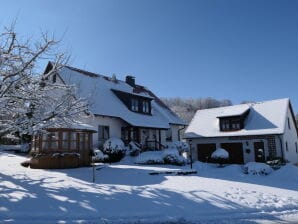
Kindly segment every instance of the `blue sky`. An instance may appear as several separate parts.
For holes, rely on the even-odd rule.
[[[235,104],[245,100],[260,101],[286,97],[290,97],[296,113],[298,110],[298,99],[297,95],[298,71],[298,1],[280,0],[207,0],[203,1],[197,0],[93,0],[44,0],[8,1],[0,0],[1,5],[0,26],[8,25],[17,16],[17,31],[25,37],[36,38],[41,31],[48,31],[55,34],[56,38],[63,38],[62,47],[70,53],[72,66],[107,75],[116,74],[118,78],[123,79],[128,74],[136,76],[137,83],[147,86],[161,97],[181,97],[185,98],[208,97],[213,97],[217,99],[230,99]]]

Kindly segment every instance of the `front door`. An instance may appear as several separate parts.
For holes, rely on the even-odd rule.
[[[254,147],[255,157],[255,161],[258,162],[265,162],[264,146],[264,142],[262,141],[258,142],[254,142]]]

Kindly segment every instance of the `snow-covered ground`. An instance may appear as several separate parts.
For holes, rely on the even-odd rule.
[[[223,168],[198,162],[194,164],[197,174],[185,176],[179,176],[167,174],[149,175],[149,172],[158,171],[189,170],[189,166],[180,167],[172,166],[134,165],[132,158],[127,158],[119,164],[111,165],[97,165],[95,173],[96,181],[92,183],[92,167],[63,170],[37,170],[25,168],[19,164],[27,158],[7,152],[0,152],[0,223],[122,223],[165,223],[169,224],[182,223],[298,223],[298,168],[290,165],[283,167],[267,176],[244,175],[240,165],[231,165]]]

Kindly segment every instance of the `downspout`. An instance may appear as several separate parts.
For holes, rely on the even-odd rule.
[[[181,131],[187,127],[185,124],[182,128],[178,129],[178,141],[182,140],[181,139],[180,135],[180,131]]]
[[[280,143],[281,151],[281,155],[283,162],[285,160],[284,156],[283,147],[282,140],[279,134],[278,136]]]

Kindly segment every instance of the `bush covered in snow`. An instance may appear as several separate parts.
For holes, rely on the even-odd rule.
[[[140,154],[141,150],[141,145],[139,143],[131,141],[128,145],[127,149],[127,153],[131,156],[136,156]]]
[[[247,174],[257,175],[261,175],[261,176],[270,174],[273,170],[270,166],[264,163],[250,162],[244,165],[244,173]]]
[[[149,151],[141,153],[138,157],[137,157],[135,162],[138,164],[165,164],[180,165],[184,165],[188,162],[187,161],[184,157],[180,156],[178,151],[175,149],[166,149],[162,151]]]
[[[165,164],[180,165],[184,165],[188,162],[187,161],[184,157],[180,156],[178,150],[176,149],[165,149],[163,152],[163,159]]]
[[[174,141],[176,142],[172,142],[167,144],[168,148],[173,148],[177,149],[180,154],[184,152],[189,152],[189,146],[186,142],[180,141]]]
[[[109,156],[105,154],[100,150],[96,149],[94,149],[93,152],[92,161],[95,162],[103,162],[108,161]]]
[[[164,164],[164,160],[163,158],[162,151],[147,151],[142,153],[136,158],[135,163],[140,164]]]
[[[229,159],[229,154],[225,149],[219,148],[215,150],[211,155],[212,162],[218,163],[220,167],[221,166],[224,164],[228,163]]]
[[[124,157],[126,149],[124,144],[122,140],[118,138],[111,138],[107,140],[106,141],[103,146],[103,153],[109,156],[108,161],[109,162],[117,162],[121,160]]]

